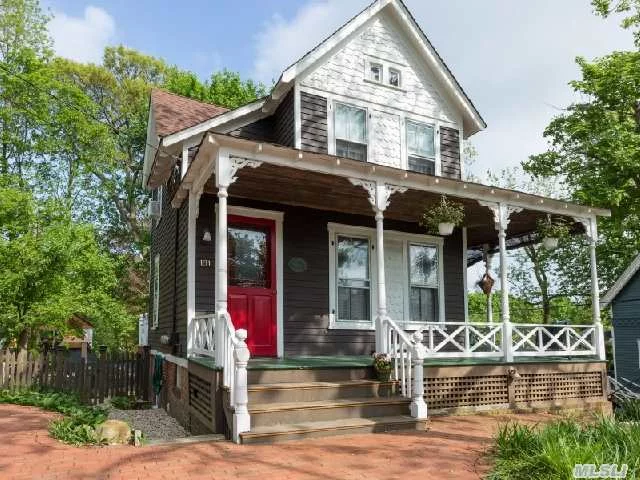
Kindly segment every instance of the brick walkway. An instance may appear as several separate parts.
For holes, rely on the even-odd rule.
[[[341,436],[264,446],[239,446],[228,442],[200,443],[184,445],[135,447],[93,447],[77,448],[62,444],[48,437],[46,425],[54,415],[29,407],[0,405],[0,479],[155,479],[254,479],[259,480],[286,479],[367,479],[476,479],[482,477],[488,466],[483,454],[491,442],[491,437],[497,425],[510,419],[535,422],[549,420],[550,415],[434,417],[427,432]]]

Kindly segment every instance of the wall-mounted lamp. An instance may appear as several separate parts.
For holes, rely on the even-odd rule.
[[[209,229],[205,228],[203,234],[202,241],[207,242],[211,242],[212,238],[211,233]]]

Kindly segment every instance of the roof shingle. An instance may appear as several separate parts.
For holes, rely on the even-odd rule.
[[[151,93],[151,107],[155,121],[156,135],[163,137],[196,125],[228,111],[229,109],[212,104],[205,103],[155,88]]]

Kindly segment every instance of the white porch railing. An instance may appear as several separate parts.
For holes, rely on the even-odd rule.
[[[399,382],[403,396],[411,399],[410,409],[412,417],[419,419],[427,419],[427,406],[424,400],[424,376],[423,363],[426,353],[425,347],[422,343],[422,333],[416,332],[410,336],[388,317],[378,319],[378,325],[383,341],[383,351],[393,359],[393,379]]]
[[[233,440],[239,443],[239,434],[250,430],[250,418],[248,409],[247,366],[250,355],[246,342],[247,331],[243,329],[235,329],[228,313],[222,312],[215,314],[198,315],[193,318],[190,326],[193,343],[192,353],[215,358],[215,366],[222,368],[222,383],[229,391],[230,405],[234,412],[232,430]]]
[[[453,322],[428,322],[421,330],[423,334],[428,358],[455,358],[500,357],[504,355],[502,337],[502,323],[475,323]]]
[[[596,325],[546,325],[524,324],[512,324],[512,351],[514,356],[571,356],[596,355],[598,343]]]

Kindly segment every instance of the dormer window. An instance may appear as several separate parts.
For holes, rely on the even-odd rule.
[[[335,155],[361,161],[367,161],[367,134],[366,109],[340,103],[335,103],[335,142],[336,142]]]
[[[401,72],[397,69],[393,68],[389,68],[388,82],[390,86],[398,87],[398,89],[401,85]]]
[[[431,175],[435,175],[435,130],[433,125],[426,124],[410,121],[406,121],[406,139],[408,159],[408,169],[414,171]]]
[[[382,64],[376,63],[371,63],[370,66],[369,76],[370,80],[374,81],[379,83],[382,82],[383,76],[383,68]]]

